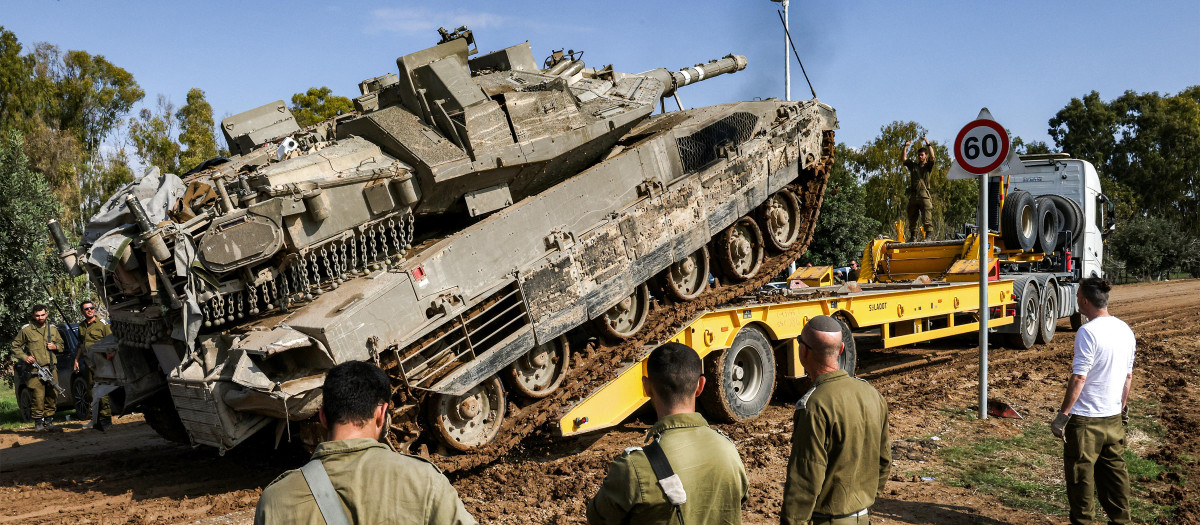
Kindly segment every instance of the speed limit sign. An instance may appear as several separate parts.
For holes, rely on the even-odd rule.
[[[1008,156],[1010,145],[1008,135],[1002,126],[994,120],[980,119],[969,123],[958,133],[954,146],[954,153],[959,165],[966,171],[978,175],[989,173],[999,167]]]

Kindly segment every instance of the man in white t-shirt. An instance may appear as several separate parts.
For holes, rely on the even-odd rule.
[[[1095,518],[1095,492],[1111,523],[1129,523],[1129,480],[1123,456],[1125,448],[1125,433],[1122,420],[1131,384],[1136,341],[1134,334],[1126,323],[1109,314],[1107,307],[1110,285],[1102,279],[1093,277],[1082,280],[1077,295],[1079,311],[1091,320],[1079,329],[1075,339],[1072,371],[1061,408],[1050,426],[1054,435],[1064,440],[1064,468],[1072,524],[1092,523]]]

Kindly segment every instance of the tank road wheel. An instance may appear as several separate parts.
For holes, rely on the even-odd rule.
[[[615,341],[627,339],[637,333],[645,323],[650,309],[650,295],[647,285],[643,284],[637,287],[633,293],[612,307],[596,319],[595,323],[601,334]]]
[[[800,205],[796,196],[788,190],[782,190],[769,197],[758,210],[758,224],[765,230],[763,237],[767,248],[775,252],[782,252],[787,250],[798,240],[800,231]]]
[[[716,248],[717,253],[716,257],[718,265],[724,275],[735,282],[741,282],[751,278],[756,274],[764,259],[764,246],[762,233],[755,222],[748,217],[743,217],[719,235]]]
[[[700,295],[707,288],[709,269],[709,254],[707,248],[702,246],[700,249],[668,267],[658,276],[659,284],[666,295],[678,301],[689,301]]]
[[[506,383],[513,391],[527,398],[536,399],[544,398],[558,389],[569,368],[569,348],[565,335],[554,340],[535,347],[505,368]]]
[[[759,328],[748,326],[739,331],[730,349],[710,354],[706,359],[705,368],[706,385],[700,397],[700,401],[707,414],[720,421],[737,422],[751,419],[759,415],[770,399],[775,385],[775,358],[770,342]]]
[[[493,375],[461,396],[435,395],[431,402],[431,418],[435,436],[443,443],[454,450],[463,451],[488,444],[496,438],[502,425],[506,401],[504,389],[499,378]]]
[[[75,414],[74,418],[80,420],[87,419],[91,419],[91,409],[92,393],[88,386],[87,382],[82,376],[78,376],[72,382],[71,392],[73,400],[73,405],[75,409]]]
[[[1041,297],[1033,281],[1027,281],[1020,294],[1020,303],[1018,325],[1018,333],[1006,333],[1008,345],[1013,348],[1020,349],[1030,349],[1035,343],[1039,330],[1040,324]]]
[[[1058,291],[1055,285],[1047,283],[1043,291],[1041,302],[1041,311],[1038,335],[1036,339],[1037,343],[1050,343],[1054,336],[1057,327],[1058,315]]]

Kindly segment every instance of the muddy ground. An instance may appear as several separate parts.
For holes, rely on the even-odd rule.
[[[107,433],[83,430],[78,422],[65,424],[62,434],[33,434],[30,428],[0,433],[0,523],[249,523],[260,489],[285,469],[298,467],[306,458],[294,452],[264,452],[260,449],[235,450],[222,457],[210,450],[194,449],[161,440],[138,416],[124,416]],[[937,469],[943,460],[929,438],[967,440],[984,436],[1010,437],[1044,424],[1060,402],[1069,367],[1073,336],[1064,319],[1053,342],[1024,352],[993,348],[990,361],[991,397],[1014,405],[1026,418],[976,420],[978,358],[973,335],[896,349],[880,350],[877,337],[860,336],[859,376],[870,381],[889,402],[896,460],[891,481],[873,510],[875,523],[1066,523],[1063,517],[1005,505],[1001,498],[941,477],[921,482],[922,474]],[[1200,477],[1200,371],[1200,280],[1124,285],[1114,289],[1111,311],[1131,324],[1139,340],[1132,399],[1144,400],[1163,429],[1163,438],[1142,439],[1132,448],[1168,468],[1158,479],[1144,480],[1142,498],[1157,505],[1176,506],[1171,523],[1200,523],[1200,494],[1194,484]],[[602,435],[566,440],[532,436],[502,461],[451,476],[469,510],[483,523],[582,523],[583,504],[603,480],[608,462],[626,446],[640,443],[651,416],[641,415]],[[747,424],[721,426],[741,451],[752,485],[745,515],[746,523],[777,523],[791,432],[791,407],[786,399],[776,399],[761,417]],[[1050,475],[1046,484],[1062,483]]]

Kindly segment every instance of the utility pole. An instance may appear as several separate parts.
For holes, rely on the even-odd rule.
[[[790,0],[771,0],[774,2],[781,3],[783,12],[784,26],[785,31],[784,46],[785,51],[784,55],[785,61],[785,66],[784,70],[785,76],[785,95],[784,100],[791,101],[790,61],[790,46],[787,35],[790,30],[789,23],[788,9]]]

